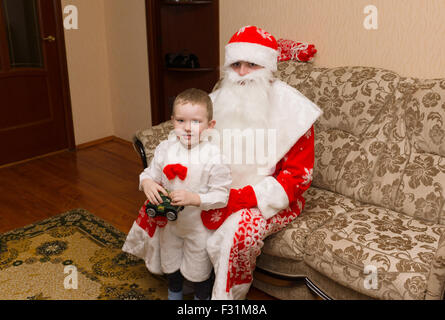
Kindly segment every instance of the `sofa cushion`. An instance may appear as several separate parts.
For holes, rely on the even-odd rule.
[[[428,283],[429,278],[433,263],[445,259],[441,255],[445,245],[444,238],[445,226],[440,225],[420,220],[386,209],[370,205],[365,205],[348,212],[338,214],[323,226],[308,235],[306,242],[304,261],[314,269],[337,282],[345,286],[372,297],[382,299],[425,299],[428,289],[437,293],[440,288],[434,288],[434,283]],[[365,288],[368,278],[364,271],[366,266],[375,266],[377,271],[377,288]]]
[[[404,112],[403,116],[405,128],[405,139],[410,142],[407,151],[408,161],[403,172],[403,176],[395,203],[396,210],[417,218],[437,223],[445,224],[445,122],[445,80],[423,80],[408,78],[403,78],[397,89],[397,93],[402,98],[398,99],[400,107]]]
[[[360,67],[344,67],[328,69],[319,74],[314,84],[313,91],[315,95],[315,102],[324,112],[315,125],[315,160],[313,185],[368,203],[379,205],[385,203],[386,207],[393,209],[393,203],[396,191],[388,193],[388,189],[398,187],[392,185],[394,178],[400,176],[400,168],[404,167],[397,162],[395,167],[391,167],[392,171],[378,170],[387,163],[380,161],[390,152],[399,154],[404,150],[392,138],[393,128],[398,124],[400,112],[395,109],[395,90],[400,78],[397,74],[384,69]],[[404,163],[406,159],[396,158],[397,161]],[[385,192],[380,191],[385,187]]]
[[[314,91],[314,85],[317,78],[320,74],[327,70],[327,68],[317,67],[310,63],[300,63],[292,61],[288,61],[284,62],[280,62],[278,65],[275,75],[277,78],[285,82],[299,91],[305,96],[312,101],[315,102],[316,95]]]
[[[265,243],[262,251],[268,255],[285,258],[297,261],[303,261],[304,249],[307,236],[315,230],[323,225],[332,218],[338,214],[352,210],[357,207],[358,203],[352,199],[338,195],[326,190],[321,189],[314,187],[310,187],[304,194],[306,201],[304,210],[299,217],[294,220],[284,229],[268,237]]]
[[[406,118],[407,134],[416,152],[430,153],[445,157],[445,133],[444,129],[445,113],[445,79],[430,80],[426,80],[407,78],[403,78],[397,90],[406,98],[405,112]],[[413,86],[411,90],[402,90],[403,86],[409,83]]]
[[[335,192],[339,174],[344,165],[345,160],[351,152],[358,151],[360,144],[359,146],[358,138],[351,134],[341,130],[332,128],[321,130],[316,129],[314,137],[314,153],[315,157],[313,175],[313,181],[312,185],[321,188]]]
[[[396,74],[390,71],[382,69],[369,67],[342,67],[338,68],[331,68],[320,74],[314,83],[315,103],[325,112],[319,120],[320,124],[326,128],[334,128],[342,130],[354,135],[360,137],[365,133],[371,123],[379,114],[385,105],[394,104],[394,93],[400,77]]]
[[[400,184],[400,178],[407,161],[405,141],[395,138],[398,131],[397,126],[400,122],[400,111],[396,110],[395,104],[387,104],[369,126],[367,130],[360,138],[348,132],[333,128],[322,129],[315,132],[315,154],[314,177],[313,185],[322,188],[327,189],[363,202],[386,207],[394,210],[394,201],[397,190]]]
[[[399,211],[414,217],[438,223],[445,224],[445,198],[445,158],[431,154],[412,152],[410,156],[409,161],[405,169],[399,192],[397,196],[396,205]]]

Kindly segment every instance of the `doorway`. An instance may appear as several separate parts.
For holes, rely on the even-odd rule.
[[[61,150],[75,149],[74,134],[67,71],[61,0],[0,0],[0,166]]]
[[[173,103],[176,96],[184,90],[193,87],[210,92],[219,79],[219,0],[201,0],[197,1],[179,0],[146,0],[146,12],[150,81],[151,108],[152,114],[152,125],[157,125],[170,119]],[[190,59],[194,56],[195,60],[195,66],[176,66],[167,60],[185,60]]]

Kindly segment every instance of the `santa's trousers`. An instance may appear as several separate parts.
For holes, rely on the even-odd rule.
[[[273,217],[267,220],[262,216],[259,210],[255,208],[249,209],[243,209],[231,215],[215,232],[208,240],[207,247],[215,272],[215,281],[212,293],[212,299],[222,300],[245,299],[253,280],[253,272],[255,268],[257,258],[260,254],[264,244],[263,240],[268,236],[282,229],[299,215],[304,205],[300,202],[297,206],[282,211],[278,213]]]

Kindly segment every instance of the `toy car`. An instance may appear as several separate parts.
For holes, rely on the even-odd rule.
[[[163,202],[158,205],[156,205],[152,203],[147,203],[145,210],[145,211],[148,216],[153,218],[157,216],[164,216],[170,221],[174,221],[177,219],[178,213],[184,209],[184,206],[177,206],[171,205],[171,199],[167,196],[163,195],[165,194],[160,193],[161,199],[162,197]]]

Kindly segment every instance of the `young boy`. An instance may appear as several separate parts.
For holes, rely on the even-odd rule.
[[[215,125],[212,102],[208,94],[201,90],[195,89],[188,89],[177,96],[173,108],[172,120],[174,125],[174,134],[169,135],[169,139],[162,141],[155,150],[152,162],[140,175],[140,189],[146,194],[148,201],[156,205],[162,203],[160,193],[170,196],[173,206],[185,206],[178,214],[177,220],[168,222],[158,229],[160,252],[159,256],[161,271],[167,275],[169,289],[168,294],[169,299],[175,300],[182,299],[182,286],[184,278],[194,283],[195,293],[195,299],[210,299],[212,280],[211,282],[212,265],[206,250],[206,242],[212,231],[205,228],[201,220],[201,211],[225,207],[229,196],[231,181],[230,167],[224,162],[218,147],[202,139],[202,133],[207,129],[212,129]],[[127,238],[123,250],[145,259],[147,266],[154,261],[147,262],[158,258],[157,254],[138,251],[131,248],[136,246],[136,228],[142,227],[140,222],[138,226],[134,225]],[[138,221],[148,220],[141,211]],[[154,223],[151,219],[148,223]]]

